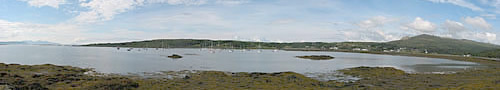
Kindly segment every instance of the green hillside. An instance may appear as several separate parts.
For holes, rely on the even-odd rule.
[[[400,40],[393,41],[387,42],[334,42],[330,43],[324,42],[298,42],[288,43],[266,42],[234,41],[236,40],[215,40],[193,39],[163,39],[140,41],[117,43],[106,43],[94,44],[82,45],[85,46],[110,47],[127,47],[146,48],[144,47],[153,48],[215,48],[238,49],[292,49],[301,50],[305,49],[324,50],[332,50],[333,46],[339,50],[346,51],[358,49],[366,49],[370,51],[380,52],[384,51],[397,52],[424,53],[426,50],[428,53],[451,54],[460,55],[469,54],[477,56],[493,56],[487,53],[496,53],[489,50],[495,50],[500,49],[500,46],[492,44],[473,41],[472,40],[458,39],[446,38],[424,34],[420,35],[412,37],[406,37]]]
[[[497,50],[492,50],[484,51],[478,54],[477,56],[487,57],[492,58],[500,58],[500,49],[495,49]]]
[[[154,48],[222,48],[245,49],[255,49],[259,48],[264,49],[271,49],[294,48],[307,48],[305,47],[313,48],[317,48],[330,46],[334,46],[336,44],[335,43],[313,42],[288,43],[266,42],[255,42],[245,41],[223,40],[214,40],[192,39],[158,39],[156,40],[137,41],[133,42],[113,43],[107,43],[93,44],[84,45],[82,46],[87,46],[110,47],[134,47],[141,48],[145,47]]]
[[[474,54],[489,50],[500,49],[500,46],[492,44],[473,41],[472,40],[458,39],[454,39],[435,36],[424,34],[400,40],[388,42],[388,44],[391,44],[399,47],[403,47],[422,50],[426,50],[429,52],[434,52],[444,54]]]

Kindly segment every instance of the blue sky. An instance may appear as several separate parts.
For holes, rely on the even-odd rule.
[[[467,39],[489,43],[500,44],[499,27],[497,27],[500,23],[496,17],[500,12],[500,0],[0,0],[0,41],[40,40],[66,44],[80,44],[158,39],[163,38],[183,38],[258,41],[291,42],[320,41],[327,42],[360,41],[380,42],[397,40],[405,36],[413,36],[421,34],[430,34],[445,37],[461,39]]]

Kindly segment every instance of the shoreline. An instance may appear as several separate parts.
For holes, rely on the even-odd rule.
[[[88,89],[135,89],[139,90],[158,89],[500,89],[500,62],[492,60],[470,57],[464,57],[449,55],[405,54],[385,54],[388,55],[396,55],[447,59],[473,62],[483,64],[489,66],[486,68],[460,71],[455,73],[405,73],[404,71],[390,67],[367,67],[363,66],[338,70],[341,74],[360,78],[360,80],[344,82],[340,80],[321,81],[298,73],[292,72],[258,73],[260,72],[234,72],[212,71],[199,71],[192,73],[185,73],[173,71],[171,73],[181,73],[182,75],[172,78],[156,77],[150,78],[121,75],[97,75],[85,74],[92,69],[87,69],[69,66],[61,66],[49,64],[35,65],[5,64],[0,62],[0,89],[7,87],[14,90],[21,89]],[[377,52],[362,52],[370,54],[377,54]],[[351,54],[357,52],[347,52]]]
[[[233,72],[211,71],[199,71],[187,73],[184,71],[173,71],[169,73],[177,73],[181,75],[172,78],[158,77],[141,77],[122,75],[94,75],[85,73],[92,70],[69,66],[60,66],[48,64],[38,65],[30,65],[6,64],[0,63],[0,88],[4,87],[8,87],[12,89],[101,89],[135,89],[139,90],[150,89],[299,89],[391,89],[469,89],[500,88],[500,77],[496,76],[500,74],[500,66],[493,67],[475,70],[465,70],[461,72],[445,74],[437,73],[405,73],[404,71],[390,67],[366,67],[364,66],[337,70],[347,77],[354,77],[359,79],[352,81],[333,80],[327,81],[320,81],[295,72],[280,72],[270,73],[248,72]],[[500,65],[498,62],[493,64]]]
[[[290,51],[311,51],[330,52],[335,52],[354,53],[362,53],[369,54],[386,55],[390,55],[403,56],[422,57],[433,58],[446,59],[462,61],[473,61],[471,62],[478,61],[493,61],[500,62],[500,59],[491,58],[481,57],[465,57],[457,55],[443,54],[432,54],[414,53],[404,53],[388,52],[384,52],[366,51],[361,51],[343,50],[314,50],[308,49],[310,50],[302,49],[283,49],[281,50]]]

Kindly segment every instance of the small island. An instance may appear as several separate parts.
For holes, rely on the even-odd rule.
[[[327,60],[334,59],[334,57],[326,55],[310,55],[308,56],[295,56],[298,58],[308,59],[315,60]]]
[[[177,59],[182,58],[182,56],[176,54],[172,54],[174,55],[168,56],[168,58]]]

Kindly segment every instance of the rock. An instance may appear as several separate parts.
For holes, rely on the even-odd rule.
[[[287,77],[290,79],[297,79],[297,76],[293,75]]]
[[[190,77],[188,76],[186,76],[182,79],[190,79]]]
[[[11,76],[14,78],[25,78],[19,75],[16,74]]]
[[[40,74],[36,74],[32,75],[32,78],[37,78],[43,76]]]
[[[311,55],[309,56],[295,56],[298,58],[308,59],[315,60],[327,60],[334,59],[334,57],[326,55]]]
[[[174,59],[182,58],[182,56],[175,54],[172,55],[167,57]]]
[[[0,77],[3,77],[8,75],[8,73],[4,72],[0,72]]]

